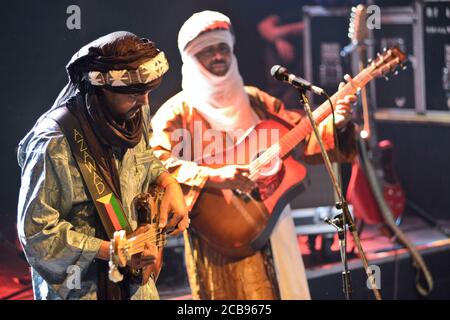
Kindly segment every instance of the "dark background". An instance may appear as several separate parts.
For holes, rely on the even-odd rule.
[[[171,67],[161,86],[150,98],[153,112],[168,98],[180,90],[181,78],[180,74],[181,62],[176,43],[178,31],[184,21],[195,12],[207,9],[220,11],[229,16],[234,26],[237,41],[235,51],[245,83],[265,88],[264,78],[269,70],[263,70],[263,57],[261,53],[264,42],[256,31],[256,23],[271,13],[288,13],[301,15],[301,5],[322,1],[266,0],[237,0],[155,1],[131,0],[126,2],[117,0],[77,1],[53,0],[46,1],[0,0],[1,25],[0,32],[0,75],[2,125],[0,163],[0,195],[1,199],[0,218],[11,232],[15,234],[14,226],[20,178],[20,172],[16,159],[16,146],[40,115],[49,108],[67,80],[65,66],[71,57],[81,46],[109,32],[120,30],[127,30],[152,40],[166,53]],[[396,169],[408,196],[435,217],[450,218],[450,128],[442,125],[425,125],[389,122],[378,125],[380,137],[393,140],[395,148]],[[81,30],[67,30],[66,21],[69,16],[66,12],[67,6],[77,4],[81,9]],[[354,1],[329,1],[344,5]],[[403,4],[409,1],[399,1]]]

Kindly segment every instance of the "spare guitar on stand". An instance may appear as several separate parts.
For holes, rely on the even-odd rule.
[[[363,118],[363,127],[358,138],[360,154],[362,151],[362,143],[367,149],[368,157],[377,168],[382,184],[384,197],[392,211],[396,220],[400,217],[404,211],[405,205],[405,197],[403,189],[395,173],[393,161],[393,151],[391,141],[385,140],[378,142],[375,129],[373,112],[368,105],[366,88],[362,88],[360,92]],[[353,204],[355,217],[366,223],[373,224],[382,223],[384,219],[381,213],[378,205],[374,197],[368,182],[364,164],[360,156],[354,162],[352,166],[352,173],[347,194],[348,201]],[[352,16],[350,20],[349,35],[351,43],[348,47],[352,48],[353,58],[357,58],[358,65],[358,69],[361,70],[365,59],[368,31],[366,24],[366,9],[364,5],[359,5],[352,9]],[[346,53],[350,51],[347,48]]]
[[[397,223],[405,208],[406,198],[402,187],[395,173],[393,161],[393,150],[392,143],[388,140],[378,141],[376,137],[373,112],[367,103],[366,88],[361,89],[361,100],[363,116],[363,128],[358,135],[359,153],[352,166],[352,173],[347,192],[347,200],[352,204],[355,217],[368,224],[384,224],[397,240],[409,250],[413,259],[414,266],[417,270],[416,288],[421,296],[427,296],[433,288],[433,280],[419,252],[399,228]],[[352,42],[349,46],[351,50],[347,49],[344,53],[351,52],[358,56],[360,70],[363,65],[363,61],[366,54],[366,41],[368,33],[366,21],[366,7],[362,5],[352,8],[352,16],[350,20],[349,35]],[[422,273],[426,279],[427,289],[420,284],[419,279]]]

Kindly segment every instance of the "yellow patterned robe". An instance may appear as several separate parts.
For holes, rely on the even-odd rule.
[[[279,299],[279,294],[270,249],[258,252],[251,256],[238,260],[232,260],[225,257],[210,247],[192,231],[185,232],[185,257],[193,299]],[[182,186],[188,206],[192,208],[208,177],[202,168],[194,162],[194,152],[187,159],[185,154],[182,159],[171,156],[171,151],[180,141],[180,132],[184,132],[183,141],[189,145],[193,151],[200,137],[194,135],[194,123],[201,123],[202,132],[211,129],[210,125],[193,106],[188,105],[183,96],[182,91],[163,104],[152,119],[153,134],[151,140],[151,145],[157,155]],[[281,101],[254,87],[245,86],[252,107],[260,119],[266,119],[270,113],[282,118],[292,124],[298,123],[304,116],[299,112],[286,110]],[[302,143],[304,159],[309,162],[317,162],[321,159],[320,148],[313,134]],[[345,142],[341,144],[341,155],[345,161],[349,159],[354,155],[353,126],[344,133],[340,135],[339,140]],[[320,131],[327,150],[332,150],[334,146],[331,121],[327,119],[320,126]],[[221,131],[225,146],[227,136]],[[179,137],[174,141],[170,139],[174,134]],[[329,156],[334,158],[332,151]],[[209,141],[202,145],[208,145]]]

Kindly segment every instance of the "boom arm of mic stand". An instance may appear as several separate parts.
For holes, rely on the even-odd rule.
[[[374,295],[377,300],[381,300],[381,295],[375,284],[374,277],[369,268],[369,264],[361,244],[357,229],[348,209],[348,205],[343,195],[332,168],[331,162],[326,151],[320,134],[318,130],[317,124],[316,124],[310,107],[309,102],[304,90],[298,89],[300,96],[300,100],[303,105],[312,127],[320,147],[323,159],[332,183],[337,195],[340,200],[340,205],[343,212],[343,226],[348,225],[353,238],[358,249],[359,254]],[[347,270],[343,272],[349,271]]]

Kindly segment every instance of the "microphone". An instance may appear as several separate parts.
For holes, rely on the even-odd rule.
[[[318,95],[324,95],[324,91],[323,89],[313,85],[306,80],[291,73],[284,67],[278,65],[274,65],[271,69],[270,74],[276,79],[280,81],[289,83],[295,87],[310,91]]]

